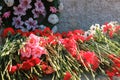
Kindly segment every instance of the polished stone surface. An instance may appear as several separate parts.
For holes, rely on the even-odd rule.
[[[104,22],[116,21],[120,22],[120,0],[61,0],[61,1],[64,5],[64,9],[61,13],[60,22],[58,29],[60,32],[65,31],[77,29],[81,29],[81,28],[86,30],[90,28],[89,27],[93,24],[97,23],[102,24],[104,24]]]

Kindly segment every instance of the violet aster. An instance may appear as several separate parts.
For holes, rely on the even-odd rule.
[[[31,4],[30,6],[31,0],[20,0],[20,5],[27,9],[28,7],[28,9],[32,8]]]
[[[33,9],[32,12],[34,16],[34,18],[38,18],[40,13],[38,13],[40,12],[35,9]]]
[[[33,9],[32,12],[34,16],[34,18],[38,18],[40,16],[38,15],[42,15],[45,16],[46,14],[45,10],[39,10],[39,11],[35,9]]]
[[[32,19],[34,18],[29,18],[29,19],[25,21],[25,25],[26,25],[28,30],[33,29],[34,30],[37,26],[37,21],[35,20]]]
[[[46,15],[46,11],[42,9],[40,9],[39,11],[39,15],[40,14],[44,16]]]
[[[19,5],[16,7],[17,6],[13,7],[14,11],[15,16],[16,15],[21,15],[19,16],[27,14],[26,13],[26,9],[21,5]]]
[[[24,22],[21,21],[21,17],[14,17],[13,20],[12,24],[13,26],[14,24],[15,28],[19,29],[17,28],[22,28],[24,26],[22,26]]]
[[[35,4],[36,10],[38,10],[38,11],[42,9],[43,10],[45,10],[45,8],[42,2],[37,0]]]

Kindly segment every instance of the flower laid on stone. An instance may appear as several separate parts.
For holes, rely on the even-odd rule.
[[[27,32],[29,31],[24,32],[20,30],[22,29],[17,29],[17,30],[10,27],[5,29],[4,30],[2,36],[4,37],[5,41],[0,47],[0,74],[1,72],[0,78],[5,79],[9,79],[9,80],[13,79],[17,79],[21,80],[26,79],[24,80],[33,79],[40,79],[44,76],[49,75],[51,75],[52,79],[53,80],[59,80],[57,79],[64,80],[81,80],[81,76],[83,75],[87,80],[88,78],[86,72],[91,74],[92,80],[96,80],[96,76],[100,74],[101,73],[104,75],[106,75],[108,79],[113,80],[114,77],[120,77],[120,26],[118,23],[114,22],[110,22],[105,24],[101,26],[98,24],[92,25],[88,31],[78,30],[71,31],[60,33],[54,33],[47,27],[42,30],[36,29],[32,31]],[[112,30],[112,35],[111,33]]]

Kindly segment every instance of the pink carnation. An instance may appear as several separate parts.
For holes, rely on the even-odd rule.
[[[32,56],[36,58],[38,57],[38,58],[42,57],[40,56],[47,53],[46,52],[44,48],[39,46],[40,47],[36,47],[32,49]]]
[[[24,47],[20,49],[21,57],[23,57],[30,58],[31,56],[31,47],[27,45],[24,46]]]
[[[37,47],[35,46],[39,46],[40,37],[37,36],[33,34],[30,34],[28,41],[27,40],[27,45],[28,45],[32,48]]]
[[[4,18],[9,18],[9,17],[11,13],[9,10],[7,13],[6,11],[3,15]]]
[[[50,9],[50,10],[52,13],[56,13],[58,11],[55,7],[51,6]]]

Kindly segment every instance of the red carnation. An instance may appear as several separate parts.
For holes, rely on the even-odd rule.
[[[116,26],[115,29],[115,33],[118,33],[119,35],[120,26]]]
[[[22,32],[22,36],[24,37],[28,37],[29,36],[29,32]]]
[[[99,60],[97,56],[96,56],[94,52],[86,51],[88,52],[82,51],[80,51],[80,53],[77,58],[77,60],[81,60],[79,61],[85,66],[89,68],[91,67],[94,71],[95,70],[99,67]]]
[[[62,32],[62,37],[65,38],[67,37],[67,32]]]
[[[40,59],[38,58],[32,58],[28,60],[23,62],[22,65],[21,69],[22,67],[22,70],[28,70],[32,67],[40,63]]]
[[[76,57],[77,53],[76,52],[77,48],[76,41],[75,42],[74,38],[70,37],[72,38],[69,38],[61,39],[61,42],[68,52],[74,57]]]
[[[109,32],[109,37],[112,38],[113,37],[114,31],[112,30],[110,31]]]
[[[42,32],[42,36],[49,36],[53,33],[52,32],[49,27],[46,27]]]
[[[33,68],[34,65],[35,64],[29,61],[24,61],[21,68],[23,70],[30,70],[32,66]]]
[[[2,33],[3,37],[7,37],[9,35],[14,35],[15,33],[14,29],[10,27],[7,28],[3,30],[3,35]]]
[[[44,62],[41,63],[41,68],[44,74],[52,74],[54,71],[52,67],[50,66],[48,66],[48,64]]]
[[[66,72],[66,73],[63,80],[71,80],[69,79],[73,76],[69,73],[71,72]]]
[[[8,69],[7,67],[9,73],[12,74],[14,74],[17,70],[17,66],[12,66],[8,65]]]
[[[56,33],[53,35],[60,39],[62,38],[62,35],[61,34],[57,32],[58,33]]]
[[[20,34],[21,35],[22,34],[22,30],[18,29],[17,31],[16,29],[16,33]]]
[[[47,69],[48,66],[45,64],[43,64],[42,63],[41,68],[43,71]]]
[[[92,39],[93,37],[93,35],[91,35],[87,36],[88,37],[84,40],[88,41]]]
[[[75,35],[80,35],[84,34],[84,31],[82,30],[74,30],[73,33]]]
[[[112,29],[112,26],[110,25],[107,24],[109,23],[106,23],[104,28],[103,29],[104,34],[105,33]]]
[[[48,43],[54,45],[58,44],[57,43],[56,38],[55,36],[49,36],[47,40]]]
[[[42,33],[42,31],[38,29],[35,29],[33,32],[34,34],[40,36]]]
[[[40,63],[40,59],[38,58],[31,58],[29,62],[33,63],[34,65],[34,66]]]
[[[73,36],[75,35],[71,32],[73,31],[69,31],[66,36],[69,38]]]

